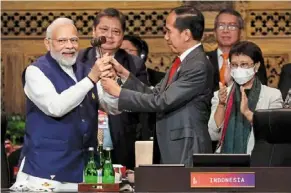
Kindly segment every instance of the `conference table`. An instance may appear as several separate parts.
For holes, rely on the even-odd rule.
[[[271,193],[280,192],[291,192],[291,167],[212,167],[197,167],[189,168],[179,165],[141,165],[135,169],[135,184],[130,184],[134,186],[134,191],[119,191],[122,192],[153,192],[151,193],[160,192],[207,192],[211,193],[216,192],[273,192]],[[106,190],[96,190],[94,191],[78,191],[81,192],[106,192]],[[1,189],[1,191],[6,193],[11,192],[7,189]]]

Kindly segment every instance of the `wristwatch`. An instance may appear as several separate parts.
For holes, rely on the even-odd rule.
[[[117,80],[116,80],[119,86],[122,86],[123,84],[120,77],[118,77]]]

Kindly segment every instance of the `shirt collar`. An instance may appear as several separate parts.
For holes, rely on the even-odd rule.
[[[222,51],[220,48],[217,48],[217,54],[218,58],[222,57],[223,52]]]
[[[181,61],[181,63],[192,50],[193,52],[193,50],[201,45],[201,43],[199,43],[197,44],[183,52],[179,57]]]

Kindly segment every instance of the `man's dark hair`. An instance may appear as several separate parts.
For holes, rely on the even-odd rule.
[[[218,24],[218,19],[221,14],[227,14],[232,15],[237,17],[237,20],[239,29],[243,29],[244,27],[244,21],[240,13],[235,10],[228,8],[226,9],[224,9],[219,12],[215,19],[215,21],[214,25],[215,29],[217,28]]]
[[[126,25],[126,19],[123,13],[118,10],[114,8],[108,8],[106,9],[105,9],[99,12],[95,18],[94,21],[93,25],[94,29],[95,29],[98,24],[100,23],[100,19],[105,16],[110,17],[117,18],[119,20],[122,27],[123,32],[125,31]]]
[[[264,60],[262,52],[260,48],[255,43],[248,41],[241,41],[233,45],[229,53],[229,58],[231,63],[231,59],[232,55],[238,56],[239,55],[245,55],[249,57],[253,60],[254,63],[256,63],[260,62],[260,65],[264,66]]]
[[[184,30],[189,29],[191,32],[193,39],[199,41],[201,40],[203,35],[204,29],[204,17],[202,13],[198,10],[195,8],[191,6],[182,6],[180,7],[175,8],[170,12],[174,12],[177,16],[174,27],[175,26],[181,33]]]
[[[143,59],[145,62],[147,59],[147,58],[149,50],[147,43],[138,36],[132,35],[125,35],[123,39],[123,40],[127,40],[131,42],[132,43],[134,47],[136,47],[139,57]]]

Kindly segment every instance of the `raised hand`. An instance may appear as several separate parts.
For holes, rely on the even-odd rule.
[[[126,69],[114,58],[111,59],[111,65],[112,63],[113,67],[115,70],[118,76],[122,77],[123,78],[127,79],[130,73],[127,69]]]
[[[119,97],[121,91],[121,87],[118,85],[116,81],[109,78],[102,78],[101,80],[101,84],[104,90],[104,91],[113,96],[118,97]]]
[[[243,86],[240,86],[241,96],[241,100],[240,109],[241,113],[245,115],[249,110],[248,103],[248,99],[246,95],[245,90]]]
[[[95,63],[91,69],[91,70],[88,75],[89,78],[96,83],[100,78],[110,76],[114,76],[113,72],[112,71],[112,64],[110,62],[112,58],[112,56],[107,55],[109,54],[103,54],[105,55],[101,58],[97,59]]]
[[[219,103],[220,105],[224,105],[225,106],[227,102],[227,87],[220,82],[219,83],[219,89],[218,93]]]
[[[228,87],[233,81],[230,73],[230,67],[228,66],[227,65],[225,69],[224,76],[225,83]]]

